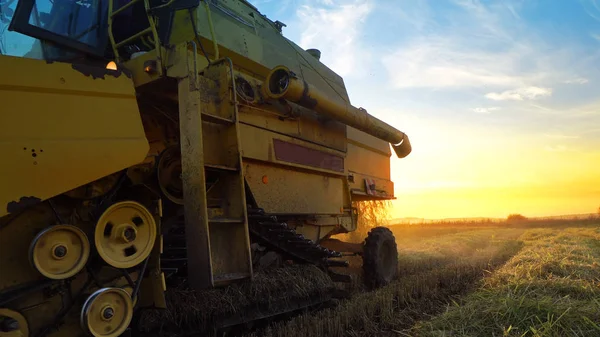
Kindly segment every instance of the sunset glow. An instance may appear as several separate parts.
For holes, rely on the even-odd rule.
[[[510,1],[494,2],[473,0],[417,1],[358,0],[351,1],[321,0],[254,0],[254,4],[269,17],[287,23],[283,33],[304,48],[319,48],[322,52],[321,61],[343,76],[352,102],[408,134],[413,145],[413,153],[403,160],[392,158],[392,173],[397,199],[394,203],[392,217],[504,217],[513,212],[536,216],[595,212],[600,205],[600,69],[600,4],[594,0],[568,1]]]

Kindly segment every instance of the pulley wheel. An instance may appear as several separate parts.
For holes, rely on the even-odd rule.
[[[178,144],[165,149],[161,154],[157,164],[157,174],[158,182],[161,192],[167,199],[176,204],[183,205],[183,193],[182,168],[180,151]]]
[[[29,252],[31,264],[44,276],[51,279],[65,279],[73,276],[83,269],[88,259],[90,252],[90,244],[86,235],[82,230],[75,226],[69,225],[55,225],[47,228],[38,234],[31,243]]]
[[[4,308],[0,308],[0,337],[29,337],[29,329],[28,324],[24,316],[17,312],[10,309]]]
[[[97,251],[104,261],[110,265],[117,268],[130,268],[137,265],[150,255],[155,242],[157,229],[156,224],[152,215],[148,209],[139,203],[132,201],[122,201],[114,204],[107,209],[101,216],[96,225],[95,232],[95,242]]]
[[[81,310],[80,321],[83,330],[97,337],[116,337],[121,335],[128,327],[133,317],[133,306],[132,301],[129,295],[125,290],[118,288],[103,288],[98,290],[88,297]]]

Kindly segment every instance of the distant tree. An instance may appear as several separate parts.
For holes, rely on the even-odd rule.
[[[507,221],[524,221],[528,218],[520,214],[511,214],[507,217]]]

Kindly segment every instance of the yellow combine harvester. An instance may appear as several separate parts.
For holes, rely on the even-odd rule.
[[[348,265],[341,258],[341,245],[330,236],[356,230],[357,216],[353,201],[393,199],[393,184],[390,180],[390,145],[400,159],[411,153],[407,135],[351,105],[342,78],[321,63],[319,50],[304,50],[282,36],[282,22],[271,21],[245,0],[107,0],[0,0],[0,151],[3,157],[0,174],[0,336],[118,336],[131,329],[132,319],[141,308],[166,308],[170,291],[183,283],[195,292],[253,282],[258,270],[256,255],[271,251],[286,260],[316,266],[335,282],[349,279],[328,269]],[[358,251],[363,257],[366,283],[373,288],[390,282],[397,273],[397,253],[393,235],[385,228],[374,228]]]

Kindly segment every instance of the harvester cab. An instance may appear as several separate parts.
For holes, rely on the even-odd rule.
[[[312,273],[292,268],[308,267],[322,282],[304,282],[317,288],[301,292],[311,298],[301,298],[290,307],[296,309],[331,299],[327,282],[350,282],[351,276],[339,271],[348,265],[342,253],[349,252],[362,256],[365,283],[372,289],[390,283],[397,275],[397,248],[391,231],[383,227],[373,228],[362,243],[350,245],[331,236],[357,230],[356,202],[395,199],[390,173],[391,150],[402,159],[412,151],[407,135],[350,103],[342,78],[320,61],[320,51],[303,49],[282,35],[283,23],[271,21],[246,0],[107,0],[0,0],[0,135],[0,149],[5,159],[0,171],[0,334],[70,336],[84,333],[95,336],[118,336],[127,331],[153,330],[158,322],[172,331],[203,331],[250,321],[288,310],[281,303],[261,296],[247,297],[243,289],[255,293],[257,281],[279,286],[282,299],[300,287],[269,281],[268,275],[294,275],[301,279]],[[238,305],[221,305],[232,311],[213,313],[199,302],[230,286],[239,290]],[[202,326],[180,326],[182,322],[203,321]],[[175,308],[184,302],[197,310]],[[178,314],[196,315],[182,319]]]

